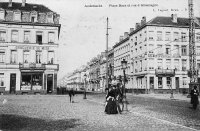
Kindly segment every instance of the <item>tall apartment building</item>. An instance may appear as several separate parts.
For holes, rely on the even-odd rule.
[[[119,75],[123,76],[123,70],[121,64],[121,60],[122,62],[124,58],[127,62],[128,62],[127,67],[125,71],[125,72],[127,76],[127,79],[131,74],[131,66],[130,61],[131,63],[130,58],[131,58],[130,55],[131,55],[130,50],[131,45],[129,39],[129,34],[130,33],[126,32],[125,31],[124,36],[120,36],[119,42],[117,43],[113,46],[114,54],[114,76],[118,77]],[[128,81],[127,85],[126,86],[127,89],[131,89],[132,88],[131,81]]]
[[[42,5],[36,4],[30,4],[26,3],[26,0],[22,0],[22,3],[11,2],[13,0],[9,0],[9,2],[0,2],[0,88],[10,93],[36,93],[40,92],[47,93],[52,93],[57,87],[57,75],[59,68],[57,60],[57,56],[58,42],[61,24],[60,26],[59,21],[59,15],[53,11]]]
[[[178,18],[175,14],[170,17],[156,17],[146,23],[146,19],[144,16],[140,24],[136,24],[136,29],[130,33],[131,49],[131,58],[133,71],[131,79],[133,80],[133,88],[138,91],[143,92],[147,91],[154,92],[166,92],[172,89],[181,92],[187,92],[189,87],[188,83],[190,82],[190,78],[188,77],[187,72],[189,69],[189,18]],[[196,36],[196,40],[197,64],[198,70],[200,67],[200,26],[196,24],[196,30],[195,28]],[[199,77],[198,79],[199,83],[200,81]]]

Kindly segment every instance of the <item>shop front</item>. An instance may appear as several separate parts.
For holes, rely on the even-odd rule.
[[[43,72],[22,72],[21,75],[21,90],[24,91],[24,90],[29,91],[33,90],[34,91],[38,90],[39,91],[43,89]]]

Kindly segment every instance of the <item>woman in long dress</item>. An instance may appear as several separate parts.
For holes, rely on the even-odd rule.
[[[111,88],[110,86],[108,93],[106,97],[106,100],[105,113],[110,114],[117,114],[118,113],[117,108],[116,100],[115,95],[115,91],[112,86]]]

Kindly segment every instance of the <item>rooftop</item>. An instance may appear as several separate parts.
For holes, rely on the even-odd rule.
[[[31,11],[35,11],[43,13],[52,12],[54,12],[45,6],[40,4],[34,4],[26,3],[24,7],[22,7],[22,3],[14,2],[12,2],[12,6],[10,7],[8,6],[9,2],[0,2],[0,8],[7,10],[18,10],[30,12]]]

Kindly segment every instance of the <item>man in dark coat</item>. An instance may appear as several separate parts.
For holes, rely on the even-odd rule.
[[[74,102],[73,98],[75,94],[73,88],[71,88],[68,93],[69,93],[70,100],[70,104],[72,102],[73,103]]]
[[[199,95],[199,91],[197,90],[197,86],[193,86],[195,87],[191,90],[190,96],[191,94],[191,104],[193,104],[193,108],[196,109],[196,108],[199,103],[198,97]]]

